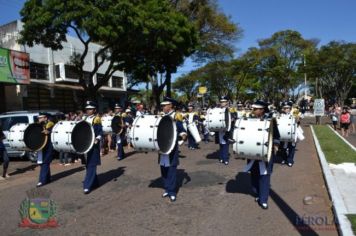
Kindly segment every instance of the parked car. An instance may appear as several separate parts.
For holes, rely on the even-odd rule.
[[[38,121],[39,112],[46,112],[51,114],[51,118],[56,122],[57,120],[62,118],[65,115],[61,112],[56,110],[37,110],[35,111],[16,111],[8,112],[0,114],[0,125],[2,126],[5,136],[7,137],[9,131],[12,126],[18,123],[34,123]],[[34,162],[37,161],[37,153],[29,151],[21,151],[15,150],[11,148],[7,139],[5,139],[4,142],[7,152],[10,158],[18,157],[30,160]]]

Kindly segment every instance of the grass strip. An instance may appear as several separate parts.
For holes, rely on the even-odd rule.
[[[356,233],[356,214],[351,214],[347,215],[347,216],[351,223],[353,232],[354,232],[355,235]]]
[[[339,137],[328,127],[325,125],[314,125],[313,127],[322,149],[328,162],[335,164],[340,164],[346,162],[351,162],[356,163],[356,152],[353,150]]]

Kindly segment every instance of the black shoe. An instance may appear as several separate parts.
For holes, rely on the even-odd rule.
[[[89,194],[90,192],[90,190],[88,189],[84,189],[84,194]]]
[[[224,164],[227,165],[230,163],[227,161],[225,161]]]
[[[162,195],[162,198],[168,197],[170,195],[166,192],[165,191]]]
[[[229,144],[233,144],[237,141],[231,138],[228,138],[228,142]]]
[[[292,167],[294,165],[291,163],[286,164],[290,167]]]
[[[259,202],[259,197],[256,197],[255,200],[255,202]]]

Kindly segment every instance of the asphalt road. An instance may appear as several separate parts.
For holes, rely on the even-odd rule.
[[[176,202],[172,203],[160,197],[163,191],[156,153],[134,153],[126,149],[129,154],[127,158],[119,162],[115,159],[115,154],[111,153],[102,158],[102,165],[98,168],[99,178],[101,186],[88,195],[83,195],[82,186],[85,170],[80,164],[65,167],[59,165],[56,159],[51,166],[53,182],[43,188],[53,191],[50,198],[58,204],[57,215],[59,227],[52,229],[30,229],[17,227],[20,222],[19,208],[21,203],[26,197],[26,191],[35,187],[40,169],[29,162],[15,161],[10,163],[11,179],[0,182],[0,206],[1,212],[0,229],[1,235],[198,235],[331,235],[338,235],[333,220],[332,206],[327,192],[309,127],[305,122],[304,127],[306,139],[297,146],[296,163],[292,168],[275,163],[272,178],[268,210],[262,210],[255,202],[251,191],[249,174],[243,172],[246,161],[236,159],[230,148],[230,164],[226,166],[218,163],[216,150],[219,146],[211,142],[207,144],[201,142],[199,150],[190,150],[184,145],[181,149],[181,164],[178,169],[178,181],[179,189]]]

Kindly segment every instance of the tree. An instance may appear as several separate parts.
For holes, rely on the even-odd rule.
[[[173,88],[182,94],[184,98],[185,102],[191,101],[194,96],[196,93],[198,82],[199,79],[196,71],[193,71],[186,75],[182,75],[181,77],[177,78],[175,82],[173,84]]]
[[[321,47],[319,51],[312,57],[309,57],[306,69],[309,78],[313,78],[317,80],[318,90],[321,96],[331,99],[342,105],[347,98],[347,96],[350,92],[353,84],[356,83],[356,44],[350,43],[332,41],[326,45]]]
[[[171,4],[179,11],[183,13],[189,20],[195,24],[199,34],[199,44],[193,58],[196,62],[202,63],[206,63],[210,61],[220,61],[228,58],[232,58],[235,50],[234,44],[238,39],[242,37],[242,30],[237,23],[232,22],[231,18],[225,15],[219,8],[216,0],[170,0]]]
[[[21,32],[20,42],[32,46],[35,44],[41,44],[54,50],[61,50],[63,47],[63,43],[67,41],[67,33],[71,30],[75,34],[82,44],[83,51],[76,54],[71,58],[71,63],[75,68],[78,75],[79,83],[84,89],[86,96],[91,99],[95,99],[98,89],[108,81],[115,71],[121,70],[126,67],[125,62],[133,52],[128,49],[125,45],[131,44],[135,34],[139,29],[138,19],[135,7],[129,0],[114,1],[104,0],[100,1],[66,0],[68,1],[54,0],[41,1],[35,0],[29,0],[24,5],[20,13],[24,24],[24,28]],[[88,72],[84,71],[84,62],[89,56],[89,45],[94,42],[98,43],[102,46],[94,55],[94,65],[91,71]],[[105,65],[105,72],[103,77],[95,84],[93,80],[96,72]],[[120,42],[120,47],[116,45]]]
[[[302,81],[303,76],[299,72],[298,68],[302,66],[305,55],[316,47],[318,41],[314,39],[310,40],[303,39],[302,35],[299,32],[290,30],[275,32],[270,38],[264,39],[259,41],[259,45],[264,55],[262,62],[264,65],[264,75],[266,80],[268,79],[276,86],[273,93],[282,93],[284,99],[288,98],[291,91],[295,89]]]
[[[73,31],[82,43],[84,51],[75,55],[71,61],[77,70],[80,84],[84,89],[88,97],[95,98],[98,89],[107,82],[115,71],[122,70],[131,74],[140,76],[139,82],[145,82],[151,81],[156,104],[162,89],[155,80],[157,73],[172,73],[183,62],[184,58],[193,53],[197,39],[195,28],[184,15],[174,10],[166,0],[103,0],[99,1],[95,0],[86,1],[80,0],[50,0],[44,1],[28,0],[21,11],[24,28],[21,32],[20,42],[31,46],[40,43],[55,50],[63,49],[63,43],[69,30]],[[85,79],[84,62],[88,56],[89,44],[94,42],[98,43],[102,46],[94,55],[94,67],[89,73],[89,79]],[[107,62],[106,73],[95,85],[93,79],[98,69]],[[133,84],[138,83],[134,80]],[[166,83],[161,85],[164,87]]]

